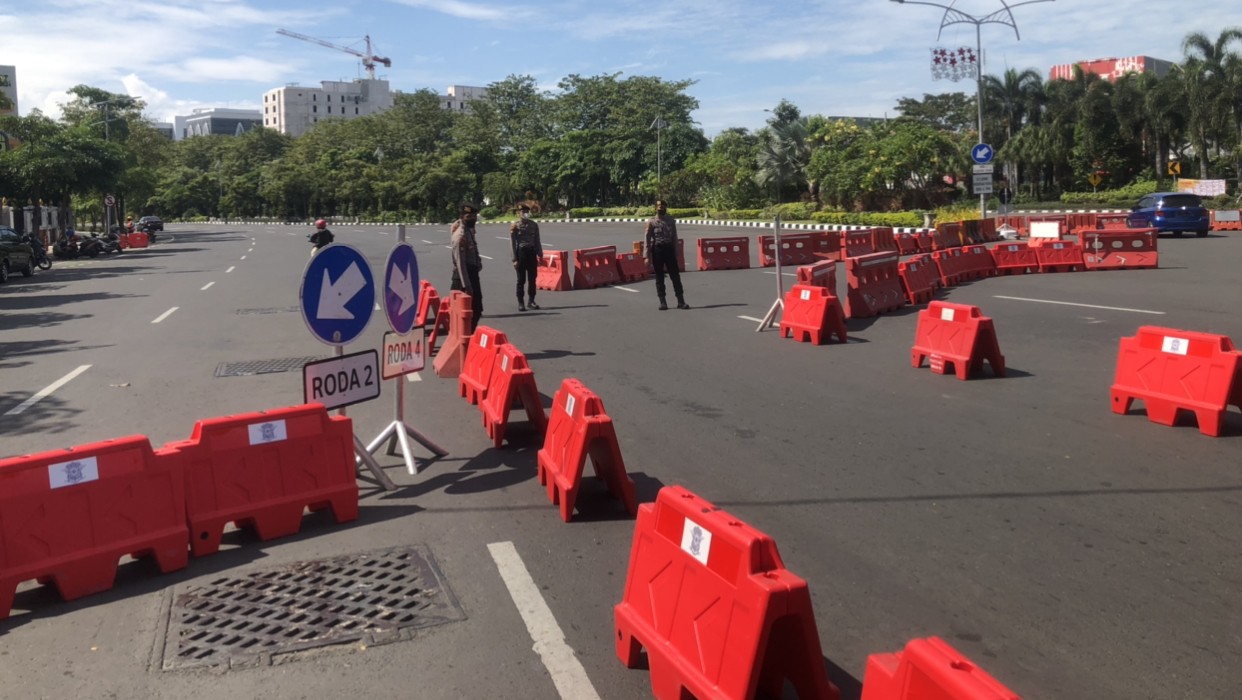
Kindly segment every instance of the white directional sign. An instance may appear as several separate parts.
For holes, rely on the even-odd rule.
[[[390,379],[407,374],[421,372],[425,367],[425,349],[422,330],[415,334],[399,335],[391,332],[385,333],[383,341],[383,354],[382,379]]]
[[[330,410],[374,399],[380,396],[381,383],[378,353],[374,349],[306,364],[303,368],[304,403],[320,403]]]
[[[973,174],[973,190],[975,194],[989,194],[993,193],[993,176],[990,172],[985,174]]]

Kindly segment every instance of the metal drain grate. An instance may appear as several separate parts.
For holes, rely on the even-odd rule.
[[[305,364],[322,359],[318,356],[283,358],[226,363],[219,364],[215,371],[214,377],[231,377],[295,371],[300,371]]]
[[[289,307],[265,308],[259,308],[239,309],[235,312],[239,315],[261,315],[287,313],[295,313],[301,310],[299,306],[291,306]]]
[[[278,568],[215,580],[205,586],[193,586],[174,593],[163,648],[162,669],[169,670],[211,666],[248,666],[272,663],[273,657],[320,647],[359,641],[373,645],[408,639],[415,629],[464,620],[465,615],[441,576],[432,556],[421,547],[405,547],[292,564]]]

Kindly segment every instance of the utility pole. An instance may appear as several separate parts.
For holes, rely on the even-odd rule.
[[[938,30],[937,41],[939,41],[945,27],[955,24],[973,24],[976,29],[976,54],[978,58],[977,79],[978,139],[980,144],[986,143],[984,139],[983,102],[983,56],[981,40],[981,25],[988,23],[996,23],[1011,27],[1015,33],[1015,37],[1020,41],[1020,36],[1017,25],[1012,13],[1012,9],[1020,6],[1042,2],[1051,2],[1055,0],[1026,0],[1012,4],[1001,0],[1002,8],[982,17],[976,17],[963,12],[948,5],[920,0],[890,0],[900,4],[925,5],[943,9],[945,12]],[[981,218],[987,218],[987,194],[980,194],[980,204]]]
[[[668,123],[661,116],[657,116],[649,128],[649,130],[653,128],[657,131],[657,192],[658,196],[664,196],[661,185],[662,167],[661,138],[661,130],[667,127]]]

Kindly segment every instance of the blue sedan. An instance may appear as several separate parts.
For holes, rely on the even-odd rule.
[[[1185,231],[1192,231],[1199,237],[1207,237],[1210,226],[1209,213],[1203,206],[1201,198],[1197,195],[1185,192],[1163,192],[1145,195],[1132,210],[1129,220],[1129,226],[1139,228],[1156,228],[1161,233],[1171,233],[1175,236],[1179,236]]]

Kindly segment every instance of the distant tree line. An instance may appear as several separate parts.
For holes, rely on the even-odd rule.
[[[431,90],[399,95],[387,112],[349,120],[324,120],[296,140],[263,128],[234,137],[206,136],[171,142],[142,117],[142,101],[85,85],[74,87],[57,121],[38,113],[0,118],[0,126],[20,147],[0,153],[0,194],[11,203],[72,204],[80,216],[98,218],[102,192],[116,192],[133,214],[157,213],[165,217],[267,217],[299,220],[322,216],[439,221],[451,219],[460,201],[475,201],[496,215],[526,201],[541,210],[646,206],[661,194],[674,205],[724,212],[798,203],[801,210],[892,211],[933,207],[969,196],[959,184],[970,171],[969,148],[979,140],[994,144],[1004,171],[1021,195],[1042,201],[1089,188],[1088,176],[1099,175],[1105,188],[1164,178],[1170,157],[1183,162],[1182,176],[1236,180],[1242,159],[1242,29],[1228,28],[1214,38],[1195,32],[1183,40],[1184,60],[1163,78],[1148,73],[1123,76],[1114,83],[1077,70],[1073,80],[1044,81],[1038,72],[1010,70],[984,78],[985,134],[977,134],[975,97],[958,92],[899,99],[894,119],[870,123],[805,114],[783,99],[760,129],[730,128],[709,140],[691,117],[699,102],[687,92],[695,83],[648,76],[567,76],[553,93],[540,91],[531,76],[511,76],[488,87],[489,95],[464,112],[445,111]]]

